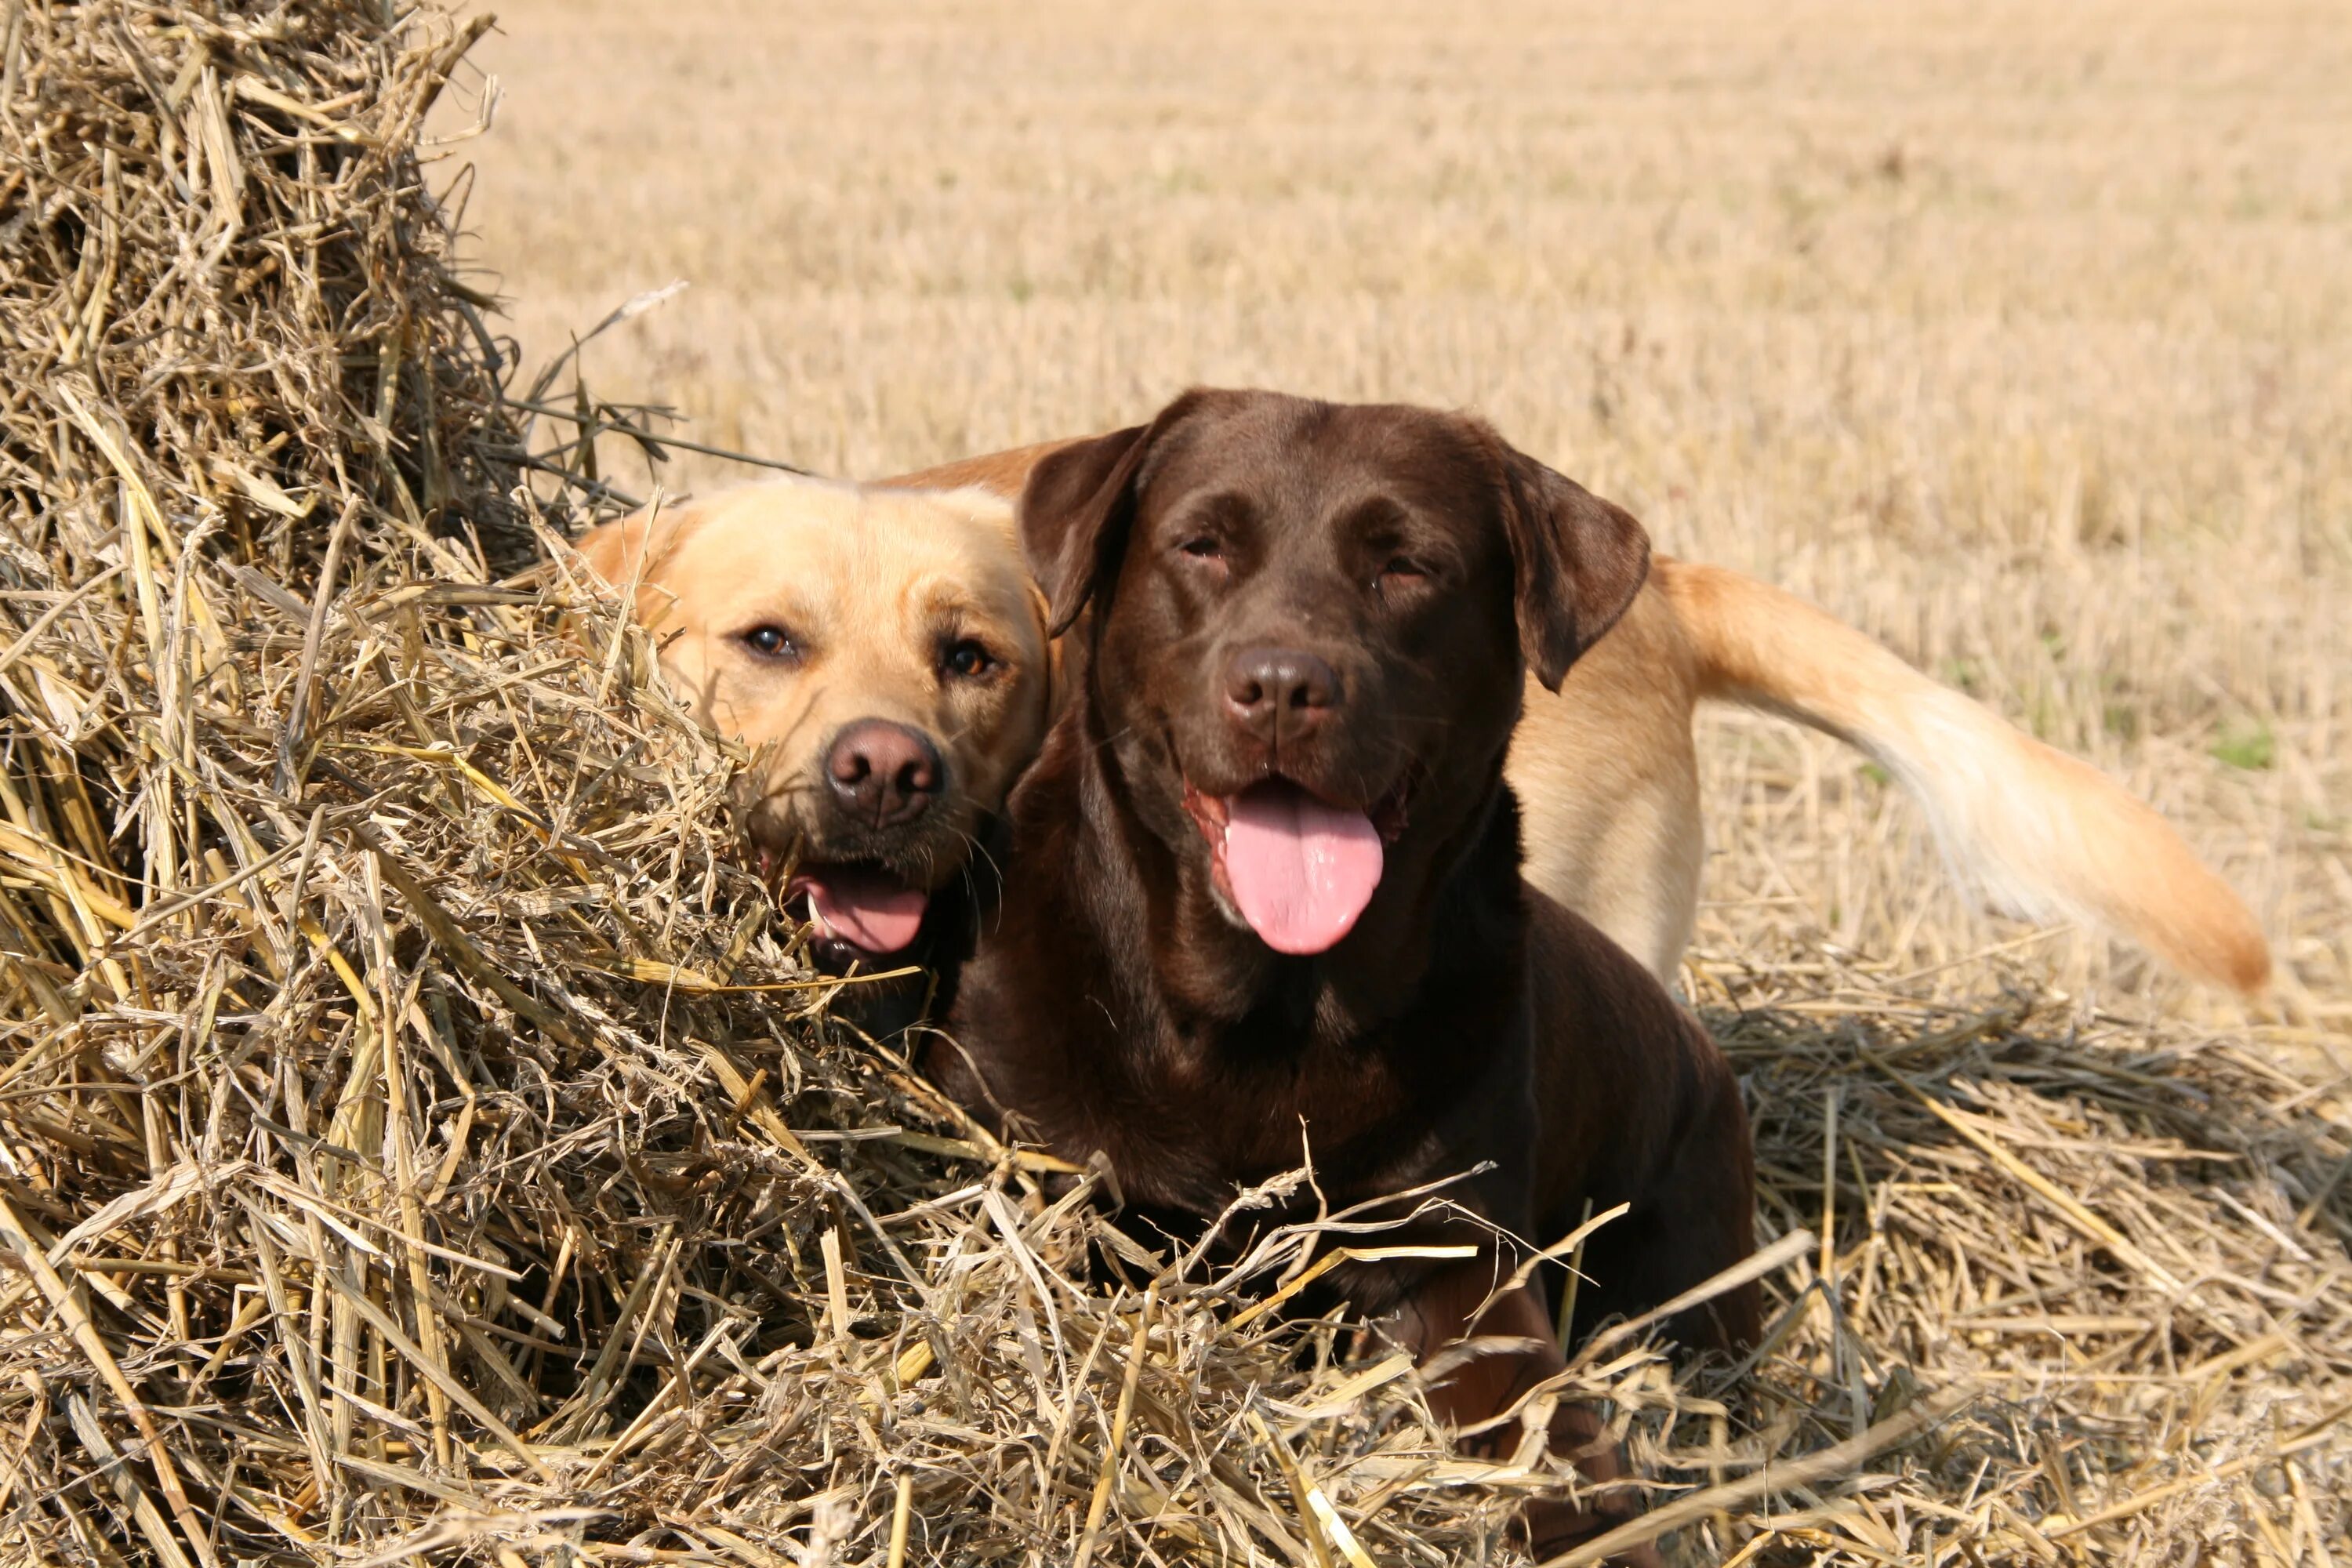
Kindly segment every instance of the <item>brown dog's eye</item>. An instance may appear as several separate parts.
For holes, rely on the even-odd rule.
[[[1417,581],[1429,575],[1426,569],[1420,563],[1407,557],[1398,556],[1390,559],[1381,567],[1379,574],[1381,583]]]
[[[740,638],[747,647],[762,658],[780,660],[795,659],[799,657],[800,649],[789,632],[781,626],[771,624],[763,624],[742,633]]]
[[[975,678],[985,674],[994,668],[997,662],[983,645],[975,640],[967,638],[954,642],[946,648],[941,657],[942,668],[949,672],[963,678]]]
[[[1219,560],[1223,558],[1223,552],[1221,542],[1214,537],[1203,535],[1186,540],[1179,548],[1184,553],[1196,559],[1208,560]]]

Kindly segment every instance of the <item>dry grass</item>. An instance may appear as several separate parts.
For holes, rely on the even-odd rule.
[[[154,8],[138,0],[6,0],[0,38],[0,1561],[107,1564],[1165,1563],[1503,1563],[1509,1499],[1557,1478],[1447,1457],[1400,1361],[1264,1310],[1320,1239],[1287,1232],[1234,1270],[1138,1252],[1050,1162],[991,1147],[881,1051],[828,1020],[792,931],[727,851],[730,756],[670,702],[642,638],[581,591],[551,543],[600,493],[561,463],[511,487],[540,441],[446,256],[412,139],[462,38],[433,15],[394,26],[371,0]],[[2352,1552],[2352,1180],[2342,1079],[2283,1063],[2271,1035],[2120,1017],[2041,991],[2042,952],[1918,974],[1919,935],[1853,961],[1811,929],[1724,907],[1739,958],[1702,957],[1691,980],[1749,1087],[1776,1331],[1747,1376],[1677,1375],[1633,1332],[1584,1346],[1559,1394],[1610,1397],[1685,1560],[2338,1563]],[[904,384],[972,427],[866,416],[791,455],[870,468],[1066,425],[982,396],[998,379],[1113,363],[1136,330],[1102,312],[1097,360],[993,357],[923,317],[912,289],[889,309],[963,374]],[[803,78],[832,91],[946,35],[907,17],[875,37],[809,17]],[[1856,827],[1853,780],[1824,766],[1772,842],[1822,845]],[[1415,319],[1411,291],[1330,303],[1298,262],[1297,312]],[[1072,54],[1069,81],[1174,61],[1138,42]],[[2264,788],[2324,766],[2281,716]],[[856,384],[799,371],[760,396],[844,399]],[[2201,756],[2178,729],[2151,728],[2131,757]],[[1380,182],[1402,170],[1333,155],[1330,168]],[[1777,863],[1793,889],[1817,870],[1801,847]],[[2292,446],[2316,413],[2278,404]],[[1776,764],[1733,752],[1755,790]]]
[[[2013,5],[1546,5],[998,4],[841,6],[738,0],[515,0],[481,55],[504,91],[468,220],[529,343],[551,344],[632,293],[685,278],[688,292],[591,351],[592,385],[677,407],[698,439],[864,476],[1134,419],[1195,379],[1480,406],[1523,445],[1637,510],[1667,548],[1752,570],[1818,600],[2048,739],[2093,758],[2162,806],[2247,895],[2283,953],[2289,1019],[2341,1030],[2352,994],[2352,33],[2328,4]],[[1763,942],[1834,944],[1916,970],[2025,933],[1979,921],[1950,893],[1916,815],[1838,748],[1736,720],[1711,728],[1706,750],[1716,855],[1702,942],[1727,956]],[[2078,996],[2237,1022],[2122,953],[2063,936],[2033,946],[2031,965]],[[742,471],[689,458],[682,471],[707,481]]]
[[[727,756],[659,689],[646,643],[546,549],[596,487],[545,471],[545,506],[513,486],[525,438],[473,304],[443,268],[447,235],[415,157],[415,128],[468,38],[438,16],[390,24],[369,1],[156,12],[132,1],[6,12],[0,314],[8,416],[0,454],[0,1547],[12,1562],[119,1563],[547,1559],[837,1563],[874,1534],[978,1495],[954,1532],[991,1556],[1092,1537],[1111,1563],[1140,1487],[1103,1458],[1170,1430],[1200,1473],[1170,1481],[1200,1502],[1192,1538],[1297,1543],[1287,1433],[1347,1379],[1315,1483],[1349,1499],[1388,1482],[1382,1533],[1477,1551],[1501,1516],[1444,1458],[1408,1380],[1299,1361],[1298,1328],[1232,1321],[1236,1280],[1281,1271],[1314,1237],[1278,1237],[1237,1277],[1145,1260],[1160,1289],[1081,1290],[1092,1184],[1045,1201],[1037,1163],[971,1141],[927,1090],[821,1019],[824,994],[754,875],[730,863]],[[1092,1521],[1061,1516],[1101,1473]]]

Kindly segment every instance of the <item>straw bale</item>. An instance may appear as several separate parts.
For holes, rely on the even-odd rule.
[[[452,207],[419,129],[480,26],[360,0],[194,5],[5,0],[0,17],[0,1552],[19,1562],[232,1563],[1506,1562],[1511,1499],[1559,1480],[1540,1456],[1496,1467],[1451,1458],[1396,1356],[1266,1309],[1344,1216],[1272,1237],[1236,1267],[1145,1250],[1105,1224],[1096,1176],[995,1145],[828,1008],[795,931],[730,853],[735,752],[697,732],[661,686],[646,640],[582,584],[559,540],[615,500],[578,435],[608,416],[581,392],[566,439],[546,375],[521,393],[487,300],[451,273]],[[2154,1033],[2027,996],[1961,1017],[1863,964],[1702,963],[1697,990],[1747,1078],[1757,1121],[1777,1334],[1748,1373],[1677,1372],[1634,1330],[1588,1345],[1559,1394],[1612,1399],[1680,1554],[1754,1561],[2346,1560],[2352,1136],[2342,1098],[2239,1045]]]

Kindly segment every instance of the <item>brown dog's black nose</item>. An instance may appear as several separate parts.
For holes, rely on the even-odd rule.
[[[828,781],[838,803],[854,819],[880,828],[913,821],[926,810],[943,786],[944,768],[937,750],[928,738],[905,725],[880,720],[863,720],[848,725],[836,734],[828,751],[825,763]]]
[[[1273,742],[1301,736],[1315,728],[1341,700],[1341,683],[1336,671],[1322,658],[1302,650],[1274,647],[1243,649],[1229,662],[1226,677],[1226,700],[1230,714],[1261,739]]]

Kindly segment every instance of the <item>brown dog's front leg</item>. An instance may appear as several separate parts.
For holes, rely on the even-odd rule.
[[[1389,1330],[1423,1364],[1449,1347],[1471,1336],[1518,1342],[1508,1348],[1459,1361],[1428,1387],[1432,1413],[1454,1429],[1475,1426],[1505,1412],[1535,1385],[1566,1368],[1540,1295],[1531,1284],[1507,1292],[1471,1321],[1493,1288],[1490,1264],[1483,1260],[1433,1275],[1421,1285],[1390,1320]],[[1542,1559],[1621,1524],[1640,1511],[1622,1488],[1582,1507],[1556,1500],[1533,1500],[1523,1511],[1530,1549]],[[1580,1473],[1596,1485],[1620,1480],[1626,1473],[1615,1445],[1605,1442],[1599,1415],[1591,1405],[1563,1402],[1557,1405],[1547,1433],[1550,1451],[1572,1458]],[[1504,1426],[1466,1441],[1468,1450],[1490,1457],[1511,1447],[1516,1429]],[[1621,1568],[1663,1568],[1656,1549],[1646,1544],[1608,1560]]]

